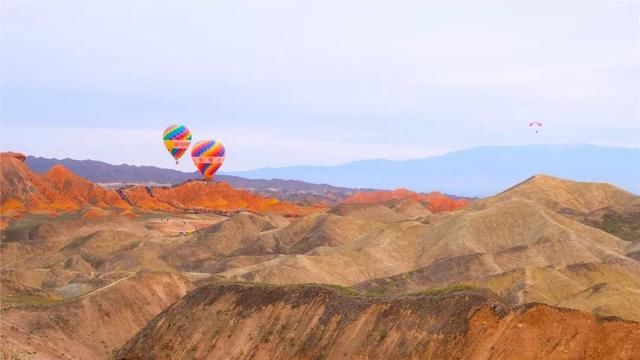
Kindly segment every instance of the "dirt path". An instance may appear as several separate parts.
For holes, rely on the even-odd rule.
[[[110,283],[104,286],[91,291],[84,294],[76,298],[71,298],[74,299],[84,298],[92,294],[94,294],[113,286],[117,284],[118,283],[136,276],[136,274],[132,274],[128,276],[117,280]]]

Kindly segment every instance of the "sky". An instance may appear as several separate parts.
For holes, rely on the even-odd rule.
[[[47,157],[102,160],[111,163],[176,167],[162,143],[162,132],[167,125],[181,123],[192,129],[194,140],[215,139],[226,145],[226,171],[293,165],[333,165],[361,159],[413,159],[481,145],[511,145],[541,143],[582,143],[627,147],[640,147],[640,5],[636,2],[489,3],[281,2],[1,2],[0,7],[0,149]],[[533,120],[545,124],[538,135],[527,126]],[[190,172],[194,166],[185,156],[178,168]]]

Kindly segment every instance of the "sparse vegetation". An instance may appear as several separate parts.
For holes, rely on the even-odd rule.
[[[260,342],[263,343],[268,343],[270,340],[271,334],[272,336],[272,331],[268,331],[262,335],[260,339]]]
[[[323,284],[319,286],[321,286],[332,289],[336,291],[341,294],[351,296],[366,296],[366,294],[364,294],[350,287],[341,286],[339,285],[327,284]]]
[[[637,216],[632,216],[624,217],[620,215],[608,214],[603,217],[603,219],[600,228],[604,231],[616,236],[624,240],[631,241],[635,241],[640,240],[640,214],[634,214]]]
[[[451,286],[439,288],[435,288],[427,289],[417,292],[406,294],[412,296],[420,296],[425,295],[436,296],[449,294],[461,291],[466,291],[479,289],[473,285],[463,284],[457,284]]]

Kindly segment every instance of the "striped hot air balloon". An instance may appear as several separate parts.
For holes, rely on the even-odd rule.
[[[207,180],[211,180],[216,171],[221,167],[225,157],[225,149],[222,143],[214,140],[203,140],[198,142],[192,147],[191,154],[193,162],[198,169]]]
[[[187,150],[191,142],[192,136],[191,132],[188,128],[183,125],[172,125],[167,127],[163,134],[164,145],[176,161],[178,165],[178,161],[183,155]]]

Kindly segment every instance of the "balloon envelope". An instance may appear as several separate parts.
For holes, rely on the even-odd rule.
[[[163,138],[165,146],[172,156],[177,160],[185,153],[189,146],[191,142],[192,136],[191,132],[188,128],[183,125],[172,125],[167,127],[163,134]]]
[[[206,179],[210,180],[218,169],[221,167],[225,156],[225,149],[221,142],[217,142],[213,140],[203,140],[196,143],[192,148],[191,154],[193,162]]]

